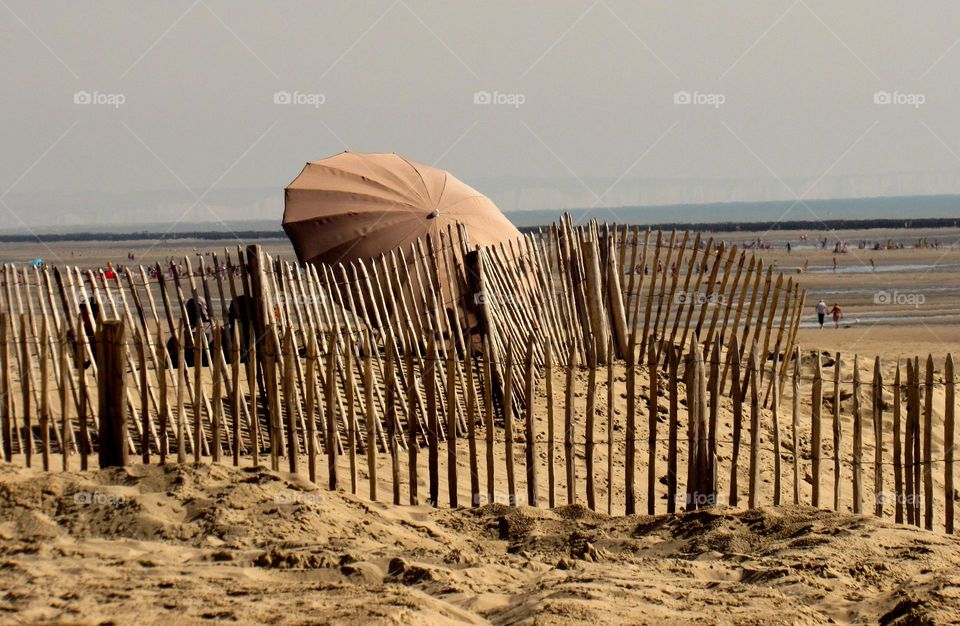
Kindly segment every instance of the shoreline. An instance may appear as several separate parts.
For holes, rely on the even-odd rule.
[[[960,227],[960,218],[931,217],[927,218],[898,219],[884,218],[817,220],[692,222],[630,222],[619,226],[681,231],[685,230],[718,233],[743,233],[791,231],[829,232],[839,230],[869,231],[882,229],[915,231],[924,229],[937,230],[956,228]],[[283,239],[288,236],[282,229],[272,230],[198,230],[175,232],[136,230],[121,232],[96,231],[9,233],[0,233],[0,243],[115,242],[160,241],[234,241]],[[549,226],[548,222],[541,224],[516,226],[521,233],[534,233]]]

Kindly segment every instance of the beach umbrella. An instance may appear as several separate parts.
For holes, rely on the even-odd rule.
[[[333,265],[371,259],[398,248],[403,249],[408,264],[414,262],[409,245],[431,233],[437,246],[439,234],[460,223],[465,225],[469,248],[506,243],[521,236],[519,232],[490,199],[443,170],[413,161],[396,154],[345,152],[323,160],[307,163],[295,180],[286,188],[283,226],[301,262]],[[449,277],[446,272],[452,264],[438,261],[435,265],[439,281],[438,300],[448,306],[455,299],[465,313],[472,307],[465,301],[472,298],[462,273]],[[406,300],[413,314],[423,316],[430,310],[421,299],[420,292],[407,283]],[[364,297],[370,306],[373,295],[358,285],[349,286],[338,282],[339,288]],[[417,275],[412,267],[408,275]]]
[[[295,180],[286,188],[283,226],[301,262],[346,263],[358,259],[368,259],[395,248],[407,246],[429,232],[436,236],[449,225],[459,222],[465,224],[470,245],[492,245],[519,237],[520,233],[491,200],[444,170],[412,161],[396,154],[345,152],[326,159],[307,163]]]

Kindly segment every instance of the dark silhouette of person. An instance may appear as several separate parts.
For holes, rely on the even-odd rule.
[[[207,347],[212,350],[212,324],[204,297],[197,296],[189,299],[186,303],[188,330],[189,336],[184,337],[184,357],[187,367],[195,367],[195,357],[194,340],[198,326],[201,328],[202,335],[206,339]],[[166,344],[168,354],[173,368],[179,367],[177,341],[176,337],[171,337]],[[209,367],[210,361],[208,353],[205,349],[200,363],[201,367]]]
[[[245,295],[239,295],[231,302],[228,311],[227,325],[223,330],[223,349],[228,359],[233,346],[233,337],[234,329],[238,329],[240,341],[240,362],[246,362],[249,348],[253,340],[253,332],[250,315],[253,305],[252,299]]]

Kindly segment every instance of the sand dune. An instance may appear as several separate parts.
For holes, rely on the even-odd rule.
[[[32,622],[199,623],[212,620],[252,623],[380,622],[437,624],[458,622],[557,623],[574,621],[652,623],[815,623],[826,622],[943,623],[960,619],[960,539],[896,526],[876,519],[796,507],[747,511],[719,510],[671,516],[606,517],[576,505],[551,511],[495,504],[476,509],[444,510],[371,504],[350,495],[325,491],[287,473],[209,466],[135,466],[128,469],[59,474],[9,467],[0,468],[0,552],[0,620],[6,623]]]

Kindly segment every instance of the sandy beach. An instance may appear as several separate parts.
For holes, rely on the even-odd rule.
[[[535,388],[539,507],[508,507],[503,429],[495,432],[496,503],[449,511],[446,480],[440,480],[440,508],[408,505],[407,475],[401,477],[402,508],[390,506],[389,456],[379,455],[378,503],[369,502],[366,463],[358,463],[354,496],[347,455],[339,458],[340,489],[336,492],[308,483],[302,458],[300,476],[243,466],[133,466],[126,470],[78,472],[75,456],[67,473],[0,467],[3,553],[1,621],[156,623],[225,620],[237,623],[331,623],[339,620],[414,623],[565,623],[575,621],[690,623],[946,622],[958,619],[957,577],[949,573],[960,564],[960,539],[893,524],[894,501],[885,501],[884,519],[852,514],[850,388],[854,358],[865,372],[879,354],[884,378],[891,381],[898,356],[935,354],[937,375],[941,376],[944,356],[960,347],[951,285],[960,276],[960,249],[906,249],[872,253],[876,268],[848,253],[833,273],[831,251],[802,248],[759,251],[765,263],[809,268],[791,275],[810,292],[798,340],[805,353],[798,442],[809,451],[811,350],[820,349],[827,366],[838,351],[843,363],[840,511],[810,509],[812,474],[809,452],[800,453],[796,506],[791,472],[781,470],[783,507],[745,510],[747,467],[742,461],[738,471],[740,506],[729,508],[732,423],[729,397],[722,404],[718,446],[720,506],[710,511],[666,516],[667,381],[660,372],[654,502],[656,516],[624,516],[625,372],[622,362],[613,369],[613,414],[606,410],[608,380],[602,373],[591,390],[586,370],[578,372],[574,397],[575,454],[578,476],[585,475],[586,395],[596,394],[597,513],[586,510],[584,484],[578,483],[577,506],[566,506],[561,426],[554,425],[556,510],[548,511],[546,392],[542,379]],[[773,453],[775,431],[767,408],[761,417],[760,489],[764,503],[772,499],[777,464],[790,468],[794,461],[790,417],[780,414],[780,460]],[[144,249],[144,241],[112,244],[52,245],[46,258],[66,257],[82,268],[122,262],[128,250]],[[818,298],[841,301],[846,317],[840,328],[815,328],[813,306]],[[154,246],[146,258],[180,257],[211,249],[201,241]],[[525,501],[526,481],[522,422],[515,424],[518,501]],[[638,511],[646,511],[647,444],[641,440],[637,454]],[[827,503],[832,502],[834,449],[827,435],[821,488]],[[865,510],[872,511],[874,445],[865,437]],[[942,456],[943,388],[935,388],[934,456]],[[465,454],[458,457],[459,502],[470,502],[470,468]],[[877,292],[924,294],[918,306],[877,302]],[[639,422],[644,424],[650,372],[638,368]],[[6,248],[7,261],[21,262],[41,255],[36,246]],[[555,410],[562,416],[566,381],[559,368],[554,374]],[[479,484],[486,494],[485,430],[479,428]],[[419,493],[427,493],[426,454],[419,455]],[[270,255],[293,255],[284,241],[265,244]],[[685,389],[680,389],[679,428],[686,429]],[[757,234],[723,238],[738,245],[769,235]],[[892,429],[889,394],[885,396],[884,430]],[[893,485],[893,466],[883,466],[884,485]],[[935,492],[943,494],[943,474],[934,475]],[[789,408],[793,393],[787,384],[781,405]],[[891,459],[892,439],[885,438],[882,454]],[[934,514],[941,521],[944,503],[938,496]],[[685,448],[680,446],[679,468],[686,467]],[[909,241],[914,233],[890,233]]]

